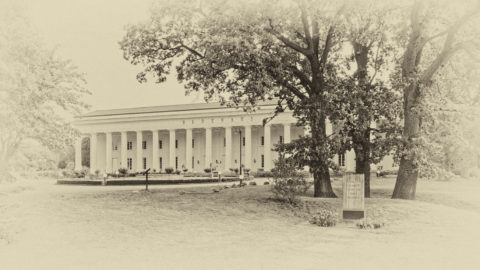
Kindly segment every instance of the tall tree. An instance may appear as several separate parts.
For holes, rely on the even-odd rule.
[[[184,82],[187,91],[204,91],[207,101],[215,97],[224,103],[244,106],[248,109],[254,108],[259,101],[276,98],[278,103],[275,113],[279,113],[287,109],[292,110],[299,124],[310,127],[310,135],[301,138],[303,149],[297,149],[305,153],[303,162],[314,171],[314,197],[335,197],[331,184],[329,172],[329,161],[334,153],[329,146],[329,139],[326,134],[326,120],[331,109],[329,94],[338,85],[335,70],[335,54],[340,44],[339,18],[344,8],[333,1],[324,1],[321,6],[315,1],[214,1],[202,2],[185,0],[174,3],[161,1],[153,11],[149,22],[128,27],[127,33],[120,43],[126,59],[133,64],[142,64],[146,68],[136,76],[141,83],[146,80],[147,74],[153,75],[158,81],[163,83],[174,62],[179,81]]]
[[[343,71],[345,79],[336,93],[335,103],[337,108],[332,111],[330,118],[338,127],[343,143],[342,151],[353,149],[355,153],[355,173],[364,174],[365,186],[364,190],[366,198],[370,196],[370,167],[372,163],[377,163],[386,155],[392,152],[399,126],[399,113],[401,106],[399,93],[388,85],[388,66],[392,61],[391,53],[393,49],[388,42],[386,17],[391,13],[386,7],[363,1],[359,7],[358,2],[348,8],[345,16],[346,20],[346,39],[351,48],[352,54],[348,55]]]
[[[36,33],[16,9],[2,9],[0,19],[0,119],[0,178],[12,178],[9,170],[11,166],[10,162],[17,153],[21,144],[29,138],[39,142],[51,150],[61,149],[71,144],[76,132],[70,127],[68,115],[79,113],[88,106],[81,101],[81,97],[87,93],[83,76],[70,62],[58,58],[51,50],[45,49]]]
[[[477,30],[475,26],[479,24],[480,1],[466,1],[461,4],[457,2],[453,3],[444,2],[440,5],[436,5],[431,2],[421,1],[415,1],[411,9],[409,31],[401,64],[401,79],[400,84],[403,89],[404,103],[404,125],[402,137],[403,148],[400,154],[400,167],[392,198],[411,199],[415,198],[417,179],[419,175],[419,166],[422,156],[426,152],[422,149],[424,139],[421,135],[424,124],[425,110],[429,110],[428,101],[426,97],[426,90],[433,85],[434,80],[442,80],[438,76],[439,70],[460,52],[468,52],[473,49],[478,49],[479,33],[471,35],[472,31]],[[460,9],[460,12],[452,12]]]

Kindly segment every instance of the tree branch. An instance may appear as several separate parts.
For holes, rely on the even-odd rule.
[[[306,56],[307,56],[311,55],[310,51],[300,46],[300,45],[293,41],[289,40],[289,39],[278,32],[273,25],[272,21],[269,17],[269,22],[270,28],[266,28],[265,31],[273,35],[287,46],[296,51]]]

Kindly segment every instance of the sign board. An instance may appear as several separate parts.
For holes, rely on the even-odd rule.
[[[359,219],[364,218],[365,201],[364,196],[364,174],[346,174],[343,179],[343,219]]]

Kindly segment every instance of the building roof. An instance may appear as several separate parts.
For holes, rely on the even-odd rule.
[[[202,110],[221,109],[225,109],[228,107],[224,106],[223,107],[220,103],[217,102],[213,103],[206,103],[184,104],[172,105],[152,106],[144,107],[126,108],[103,110],[97,110],[81,115],[80,118],[86,117],[107,116],[137,114],[157,113],[162,112],[170,112],[191,111]],[[260,106],[275,105],[277,101],[270,101],[266,102],[263,102],[257,105]]]

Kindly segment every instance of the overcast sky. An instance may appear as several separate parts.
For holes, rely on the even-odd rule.
[[[126,24],[139,22],[148,18],[148,10],[151,0],[16,0],[15,3],[25,7],[25,14],[40,33],[49,46],[56,46],[59,54],[65,58],[71,59],[86,75],[88,86],[92,94],[87,100],[92,106],[92,110],[99,109],[162,105],[204,102],[200,96],[185,96],[183,87],[177,83],[174,76],[162,84],[147,83],[141,84],[136,81],[136,75],[140,68],[132,65],[123,58],[118,43],[125,33],[124,28]],[[1,1],[14,1],[12,0],[0,0]]]

